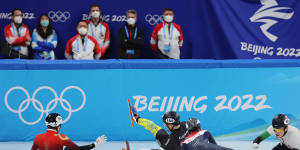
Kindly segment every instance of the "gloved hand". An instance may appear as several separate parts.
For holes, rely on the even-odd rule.
[[[252,146],[254,149],[258,149],[259,148],[259,144],[255,143],[253,143]]]
[[[39,46],[44,48],[48,50],[49,51],[54,49],[54,45],[52,43],[43,41],[39,41],[38,44]]]
[[[135,107],[131,107],[131,110],[134,116],[138,116],[138,115],[137,111]]]
[[[94,143],[95,147],[99,146],[101,144],[105,143],[107,141],[107,137],[104,135],[100,136],[99,136]]]
[[[44,47],[45,43],[44,41],[39,41],[37,42],[38,46],[43,47]]]

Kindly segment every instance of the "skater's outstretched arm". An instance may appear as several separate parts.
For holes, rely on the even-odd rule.
[[[159,130],[163,130],[162,129],[161,127],[157,125],[153,122],[147,119],[143,118],[141,118],[138,114],[136,109],[134,108],[136,107],[132,107],[131,109],[132,113],[134,116],[136,122],[147,130],[148,130],[152,133],[155,138]]]
[[[158,142],[159,145],[164,148],[164,147],[172,142],[170,142],[171,140],[169,134],[163,129],[159,126],[157,125],[153,122],[147,119],[143,118],[140,117],[137,113],[136,109],[133,106],[131,110],[135,118],[136,122],[147,130],[149,130],[151,132]]]
[[[272,135],[268,132],[270,131],[268,131],[271,126],[268,128],[268,130],[262,133],[261,135],[254,139],[253,144],[253,148],[258,149],[259,148],[259,144],[264,140],[271,136]]]
[[[100,136],[99,136],[94,143],[88,145],[80,146],[79,145],[76,149],[72,149],[67,147],[63,150],[89,150],[94,148],[100,145],[101,144],[105,143],[107,141],[107,137],[104,135]]]
[[[159,145],[163,148],[167,147],[167,145],[174,143],[171,141],[173,141],[170,137],[168,133],[163,129],[157,125],[153,122],[144,118],[137,117],[139,118],[136,119],[138,124],[144,127],[145,129],[150,131],[158,142]]]
[[[80,146],[79,145],[77,149],[71,149],[67,147],[63,150],[89,150],[95,148],[95,145],[94,144],[90,144],[88,145]]]
[[[155,138],[157,134],[162,128],[157,125],[153,122],[147,119],[138,117],[136,118],[136,122],[147,130],[148,130],[152,133]]]

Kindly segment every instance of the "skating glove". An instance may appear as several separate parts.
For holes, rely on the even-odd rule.
[[[100,136],[99,136],[94,143],[95,147],[99,146],[101,144],[105,143],[107,141],[107,137],[104,135]]]

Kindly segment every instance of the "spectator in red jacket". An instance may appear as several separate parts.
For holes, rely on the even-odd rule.
[[[171,8],[166,8],[163,13],[163,15],[164,21],[156,26],[152,34],[151,41],[151,46],[153,50],[157,52],[158,56],[158,58],[163,59],[180,59],[180,48],[182,47],[183,43],[183,36],[181,28],[178,24],[174,23],[174,12]]]
[[[12,46],[12,49],[9,55],[10,58],[28,58],[29,54],[28,45],[29,47],[30,43],[32,40],[30,36],[30,32],[28,27],[24,24],[22,23],[23,17],[23,15],[21,9],[17,8],[12,11],[12,23],[8,24],[4,29],[4,33],[7,43]]]
[[[91,19],[87,21],[89,27],[88,30],[88,35],[89,35],[96,39],[99,45],[99,47],[101,51],[101,57],[105,56],[104,55],[107,51],[109,47],[110,41],[110,30],[108,25],[106,22],[105,23],[101,17],[101,10],[99,5],[95,4],[90,6],[90,13]]]
[[[104,53],[103,49],[102,51],[101,51],[98,44],[96,39],[89,35],[88,34],[88,25],[86,21],[82,20],[78,22],[77,28],[78,34],[73,37],[68,41],[65,52],[65,56],[67,59],[84,60],[90,60],[99,59]]]

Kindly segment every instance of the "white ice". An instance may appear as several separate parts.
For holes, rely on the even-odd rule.
[[[251,141],[217,141],[218,144],[222,146],[228,147],[237,150],[253,150]],[[30,150],[32,145],[32,142],[0,142],[0,150]],[[139,150],[143,148],[149,149],[154,148],[158,148],[158,146],[156,142],[152,141],[129,141],[130,146],[131,150]],[[117,141],[119,142],[108,142],[94,149],[95,150],[122,150],[122,148],[126,148],[125,142],[121,142]],[[260,146],[259,150],[269,150],[273,148],[277,143],[278,145],[278,141],[263,141],[260,145]],[[92,142],[74,142],[79,145],[84,145],[89,144]]]

